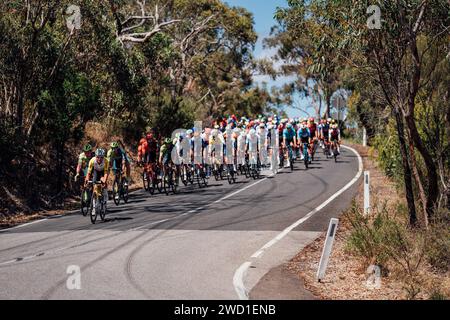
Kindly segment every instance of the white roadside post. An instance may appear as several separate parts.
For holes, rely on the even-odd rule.
[[[317,279],[319,282],[324,278],[329,258],[332,248],[334,241],[338,223],[339,220],[335,218],[332,218],[329,225],[325,242],[323,250],[319,264],[319,267],[317,273]]]
[[[370,208],[370,173],[369,171],[365,171],[364,174],[364,214],[369,214]]]
[[[367,147],[367,132],[365,127],[363,127],[363,146],[366,147]]]

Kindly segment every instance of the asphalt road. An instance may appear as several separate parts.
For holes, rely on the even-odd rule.
[[[306,172],[302,163],[296,162],[294,173],[286,168],[275,176],[266,176],[257,181],[240,176],[236,184],[211,179],[208,187],[200,189],[196,186],[183,187],[178,195],[159,194],[152,196],[142,190],[131,194],[129,203],[116,207],[110,200],[107,221],[92,225],[88,217],[75,213],[0,232],[0,299],[237,299],[236,272],[243,263],[251,259],[252,265],[242,277],[246,290],[250,291],[268,271],[288,259],[325,230],[331,217],[335,217],[348,206],[356,190],[356,183],[324,208],[298,226],[256,258],[251,256],[286,228],[316,208],[351,181],[359,171],[358,155],[343,148],[337,163],[320,155]],[[81,289],[69,289],[67,285],[73,279],[68,272],[68,266],[79,266]]]

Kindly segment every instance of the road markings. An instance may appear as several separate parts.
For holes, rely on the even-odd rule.
[[[246,262],[240,266],[236,271],[233,278],[233,283],[237,293],[240,300],[248,300],[248,293],[243,283],[243,279],[247,271],[251,264],[251,262]]]
[[[346,146],[341,146],[351,151],[357,155],[359,164],[358,171],[354,178],[341,189],[334,194],[328,199],[319,206],[314,209],[302,218],[298,220],[289,226],[274,238],[268,242],[251,256],[251,258],[260,258],[264,253],[264,251],[271,247],[282,239],[290,232],[310,218],[315,214],[321,210],[347,190],[355,183],[356,183],[361,176],[363,171],[363,164],[362,159],[358,152],[354,149],[350,147]],[[245,275],[248,268],[250,267],[251,263],[247,261],[236,270],[233,280],[234,287],[239,299],[244,300],[248,300],[248,291],[245,287],[243,279]]]
[[[34,224],[42,222],[48,220],[48,218],[46,218],[38,220],[23,224],[13,227],[1,230],[0,229],[0,233],[5,232],[16,229],[20,228]]]
[[[189,214],[195,213],[213,205],[221,202],[254,186],[264,181],[273,176],[275,174],[271,174],[263,179],[257,181],[245,187],[231,193],[221,198],[203,206],[199,207],[195,209],[192,209],[179,215],[172,218],[161,220],[156,221],[133,228],[127,231],[137,231],[152,225],[161,223],[163,222],[175,220],[180,218]]]
[[[188,211],[177,216],[172,218],[168,218],[161,220],[155,221],[127,230],[127,232],[134,231],[138,231],[146,227],[157,224],[178,219],[189,214],[195,213],[208,207],[212,205],[220,202],[227,199],[260,183],[266,180],[275,174],[271,174],[271,175],[255,182],[243,188],[229,194],[215,201],[203,206]],[[6,265],[20,261],[24,261],[32,259],[44,255],[42,254],[57,253],[72,248],[70,247],[65,247],[63,248],[55,249],[48,252],[36,254],[21,258],[18,258],[4,262],[0,262],[0,266]],[[42,222],[50,218],[46,218],[44,219],[38,220],[11,228],[2,230],[0,232],[4,231],[3,232],[18,228],[37,223]]]

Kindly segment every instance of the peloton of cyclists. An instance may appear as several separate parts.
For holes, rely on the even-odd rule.
[[[294,160],[298,156],[304,161],[304,148],[308,146],[308,161],[311,163],[316,146],[320,141],[322,147],[331,146],[340,154],[341,133],[337,121],[330,118],[322,119],[318,124],[313,117],[307,119],[289,118],[281,118],[276,115],[267,118],[262,116],[253,119],[245,117],[238,118],[233,115],[214,121],[212,125],[202,129],[194,128],[185,131],[177,136],[177,139],[157,137],[152,129],[148,130],[139,141],[138,148],[137,162],[142,165],[150,164],[163,171],[172,163],[172,150],[176,147],[180,158],[183,158],[189,168],[195,168],[194,163],[206,166],[205,174],[209,177],[212,164],[220,164],[221,171],[225,164],[236,172],[238,168],[248,164],[262,166],[270,165],[271,169],[276,165],[290,167],[290,160]],[[102,182],[106,191],[110,168],[126,173],[125,184],[130,182],[130,160],[122,145],[115,141],[110,144],[110,148],[107,153],[104,149],[96,149],[87,143],[78,157],[75,180],[83,176],[86,184],[90,179]],[[274,155],[274,148],[275,144],[279,149],[279,153]]]

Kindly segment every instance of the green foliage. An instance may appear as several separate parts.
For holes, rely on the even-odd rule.
[[[387,176],[393,178],[398,184],[402,185],[403,170],[400,152],[398,139],[395,133],[395,124],[391,121],[385,128],[386,132],[377,134],[372,141],[373,146],[377,150],[378,154],[377,159],[379,164],[381,168]]]

